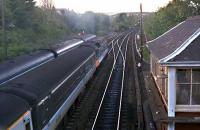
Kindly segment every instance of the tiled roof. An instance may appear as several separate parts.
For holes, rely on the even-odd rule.
[[[173,58],[170,60],[168,61],[171,62],[184,62],[182,63],[187,62],[192,62],[190,61],[195,62],[200,62],[200,36],[197,37],[199,38],[197,38],[184,50],[178,55]]]
[[[189,43],[190,44],[194,39],[195,34],[197,38],[200,33],[200,16],[194,16],[196,17],[191,17],[184,21],[157,38],[147,43],[147,45],[150,50],[150,51],[154,56],[156,58],[159,60],[162,60],[172,55],[173,53],[173,56],[171,57],[170,58],[173,58],[177,55],[181,53],[188,45],[185,45]],[[169,59],[167,61],[171,59],[167,58]],[[166,62],[165,60],[164,62]]]

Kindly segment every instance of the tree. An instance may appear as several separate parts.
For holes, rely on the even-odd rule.
[[[53,0],[41,0],[42,7],[45,9],[50,9],[50,10],[54,8]]]
[[[130,27],[135,25],[137,21],[138,18],[133,14],[121,13],[113,17],[112,24],[113,28],[116,30],[124,30]]]
[[[167,6],[160,8],[157,12],[150,16],[145,19],[145,30],[150,37],[150,38],[154,38],[157,37],[165,32],[174,26],[191,16],[200,15],[200,1],[198,0],[173,0],[167,4]]]
[[[7,21],[8,19],[7,23],[10,25],[13,25],[20,28],[26,28],[30,27],[32,23],[31,21],[33,12],[34,12],[35,2],[32,0],[7,0]]]

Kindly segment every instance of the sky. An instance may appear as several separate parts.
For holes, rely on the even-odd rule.
[[[140,3],[144,4],[143,5],[143,11],[146,12],[150,12],[155,11],[160,7],[164,6],[171,0],[53,0],[54,4],[56,8],[64,8],[72,10],[79,13],[83,13],[87,11],[99,12],[104,13],[111,13],[128,12],[139,12]],[[41,0],[37,0],[35,1],[39,1]]]

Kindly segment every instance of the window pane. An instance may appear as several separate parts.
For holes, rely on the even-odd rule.
[[[200,69],[193,69],[192,72],[192,77],[193,83],[200,83]]]
[[[176,104],[181,105],[189,105],[190,103],[190,84],[177,84],[176,91],[177,99],[176,100]]]
[[[193,84],[192,89],[192,105],[200,105],[200,84]]]
[[[190,83],[191,81],[191,70],[189,69],[178,69],[177,72],[177,83]]]

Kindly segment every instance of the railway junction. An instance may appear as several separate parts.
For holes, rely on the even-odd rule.
[[[150,64],[142,58],[140,43],[136,39],[141,30],[137,26],[123,32],[114,32],[104,37],[97,37],[94,35],[87,35],[67,41],[62,44],[39,50],[30,54],[22,56],[16,58],[5,62],[0,65],[0,130],[168,130],[172,130],[187,129],[198,130],[200,121],[199,118],[199,79],[200,75],[199,68],[199,50],[200,20],[199,15],[186,20],[156,39],[147,43],[147,46],[150,51]],[[185,87],[187,84],[189,88]]]
[[[142,82],[140,82],[141,78],[140,73],[142,73],[141,69],[136,65],[141,61],[139,55],[137,52],[135,35],[139,32],[139,27],[134,28],[123,32],[112,33],[104,37],[97,37],[94,35],[86,35],[80,38],[69,40],[60,45],[53,46],[49,49],[42,49],[27,55],[21,56],[5,62],[0,66],[1,72],[0,76],[1,86],[0,92],[2,97],[0,103],[10,102],[1,107],[0,115],[3,115],[8,112],[7,118],[2,118],[1,129],[22,130],[32,129],[57,130],[80,130],[87,129],[98,130],[129,129],[133,130],[140,129],[145,129],[144,117],[142,104],[143,100],[140,86]],[[14,112],[11,108],[15,108]],[[17,100],[14,102],[10,101]]]
[[[136,27],[134,29],[114,35],[112,38],[108,39],[109,50],[106,57],[97,70],[92,78],[86,86],[86,90],[78,97],[76,102],[71,108],[63,121],[60,125],[58,129],[71,130],[69,129],[104,130],[115,130],[113,129],[122,130],[135,130],[139,129],[142,130],[146,129],[146,127],[142,103],[143,105],[143,96],[145,93],[140,86],[144,85],[142,75],[141,68],[136,66],[141,61],[138,53],[137,52],[135,35],[138,33],[139,29],[140,28]],[[149,126],[155,129],[152,118],[151,114],[148,113],[148,119],[153,123]],[[148,65],[144,66],[148,69]],[[139,81],[142,80],[142,82]]]

